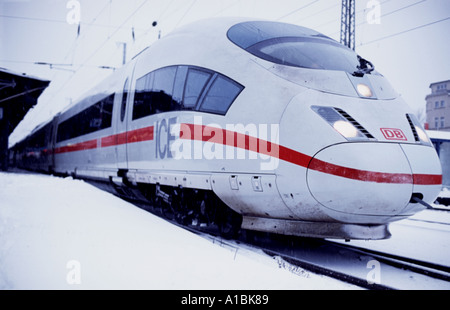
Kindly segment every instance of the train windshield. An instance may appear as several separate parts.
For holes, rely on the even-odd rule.
[[[344,71],[352,73],[358,70],[359,62],[357,56],[354,52],[339,45],[322,39],[300,38],[276,38],[278,39],[267,40],[255,45],[248,49],[249,52],[263,59],[279,64],[290,66],[313,69],[332,70]]]
[[[310,29],[294,25],[275,22],[245,22],[233,26],[228,32],[228,38],[234,43],[257,57],[279,64],[290,66],[313,69],[346,71],[352,74],[356,72],[369,73],[369,71],[360,71],[365,68],[361,59],[354,51],[323,35]]]

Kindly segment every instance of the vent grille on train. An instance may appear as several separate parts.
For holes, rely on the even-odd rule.
[[[369,139],[375,139],[366,129],[353,118],[346,112],[343,110],[335,107],[334,109],[342,116],[348,121],[363,134]]]
[[[413,121],[412,120],[410,115],[408,114],[406,114],[406,117],[409,123],[410,127],[412,131],[416,142],[420,142],[420,139],[415,126]]]

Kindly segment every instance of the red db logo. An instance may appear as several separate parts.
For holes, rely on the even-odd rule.
[[[387,140],[392,140],[407,141],[407,139],[405,135],[402,131],[403,130],[392,128],[381,128],[381,130],[384,136]]]

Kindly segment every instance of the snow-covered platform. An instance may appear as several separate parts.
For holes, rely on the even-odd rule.
[[[42,175],[6,173],[0,173],[0,289],[162,289],[166,290],[217,289],[237,290],[246,289],[328,289],[351,289],[355,287],[327,277],[296,269],[294,274],[285,265],[264,254],[242,247],[232,247],[214,243],[167,222],[116,197],[79,180],[65,179]]]

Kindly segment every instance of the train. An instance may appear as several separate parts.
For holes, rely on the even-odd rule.
[[[409,107],[372,63],[338,42],[314,30],[293,24],[244,18],[215,18],[195,22],[175,30],[147,48],[69,107],[38,128],[11,149],[11,160],[17,165],[27,169],[88,180],[120,196],[148,201],[182,224],[216,227],[223,236],[232,238],[244,230],[315,238],[380,240],[390,238],[389,224],[413,215],[435,200],[442,186],[442,169],[437,155],[427,134]]]

